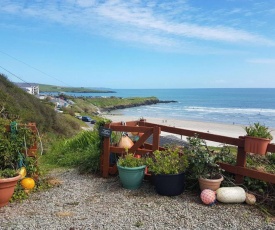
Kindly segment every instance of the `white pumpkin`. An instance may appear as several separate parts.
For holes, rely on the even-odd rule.
[[[217,200],[224,203],[243,203],[246,199],[246,194],[244,189],[240,187],[223,187],[216,190],[217,197]]]

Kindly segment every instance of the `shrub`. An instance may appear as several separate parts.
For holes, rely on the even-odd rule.
[[[188,157],[190,164],[189,170],[191,177],[197,178],[201,177],[209,179],[214,179],[218,177],[219,179],[219,174],[221,174],[222,170],[219,165],[218,162],[222,162],[226,161],[226,157],[228,157],[231,150],[227,147],[229,146],[224,146],[220,149],[219,153],[217,150],[216,152],[209,149],[205,141],[205,140],[200,139],[196,134],[194,137],[189,137],[187,138],[188,142],[188,147],[185,151],[185,152],[188,156]]]
[[[120,157],[118,161],[118,165],[122,166],[123,167],[130,167],[128,168],[139,167],[145,165],[145,162],[143,158],[138,158],[133,155],[135,154],[129,153],[125,154],[124,156]]]
[[[263,125],[262,125],[259,123],[254,123],[254,124],[247,127],[245,127],[245,130],[247,134],[247,136],[262,138],[264,138],[272,140],[273,138],[270,132],[271,132],[267,126]]]
[[[155,174],[178,174],[183,172],[187,169],[188,165],[188,161],[187,156],[182,154],[181,150],[183,150],[181,148],[173,145],[169,145],[165,150],[160,151],[158,150],[153,152],[153,155],[146,160],[146,164],[148,167],[150,172],[152,172]]]

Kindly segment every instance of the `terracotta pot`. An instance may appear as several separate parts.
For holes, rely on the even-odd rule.
[[[7,205],[14,192],[15,187],[18,181],[21,177],[21,175],[18,175],[18,176],[10,178],[0,179],[0,207]]]
[[[270,142],[270,140],[265,138],[260,138],[248,136],[245,136],[245,142],[244,151],[248,153],[254,153],[262,155],[265,155],[267,151],[267,147]]]
[[[221,174],[221,178],[217,179],[207,179],[200,177],[199,179],[199,183],[201,191],[203,191],[205,189],[210,189],[214,191],[215,191],[219,188],[221,183],[224,179],[222,175]]]

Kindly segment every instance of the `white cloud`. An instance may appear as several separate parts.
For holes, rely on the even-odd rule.
[[[130,0],[126,1],[120,0],[80,0],[48,1],[46,2],[37,0],[26,4],[5,0],[0,2],[0,12],[3,12],[16,15],[22,15],[39,19],[54,21],[66,25],[71,25],[81,27],[88,31],[117,39],[127,40],[130,42],[169,47],[173,46],[176,47],[191,43],[189,39],[195,39],[194,44],[197,41],[220,42],[234,44],[249,44],[269,46],[275,46],[275,42],[263,36],[239,29],[223,25],[217,18],[214,25],[207,25],[201,22],[199,24],[194,22],[193,18],[201,17],[200,10],[190,6],[187,0],[181,0],[169,2],[157,1],[145,2],[141,0]],[[234,8],[227,14],[237,14],[243,11],[238,8]]]

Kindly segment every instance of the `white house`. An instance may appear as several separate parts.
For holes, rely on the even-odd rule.
[[[33,95],[39,95],[39,85],[34,83],[15,83],[17,86],[29,93]]]

